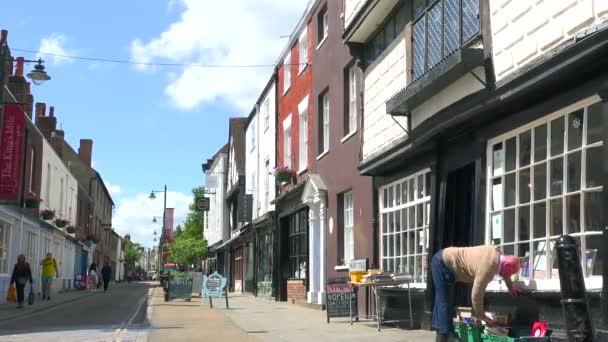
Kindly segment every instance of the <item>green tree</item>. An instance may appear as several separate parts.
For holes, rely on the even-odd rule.
[[[182,229],[181,225],[178,225],[175,230],[173,235],[174,239],[176,239],[180,237],[183,233],[183,229]]]
[[[199,262],[204,256],[206,252],[206,241],[201,238],[190,237],[182,235],[171,243],[169,249],[170,247],[171,254],[169,258],[171,262],[188,266],[192,264],[198,264]]]
[[[124,251],[124,259],[127,264],[133,265],[141,259],[142,255],[138,249],[136,248],[131,244],[127,244],[127,245]]]
[[[203,213],[197,210],[196,205],[196,199],[204,196],[205,192],[204,187],[197,187],[192,190],[193,196],[193,202],[189,206],[189,211],[187,215],[186,219],[184,223],[184,234],[188,237],[203,238],[204,221],[203,217]]]

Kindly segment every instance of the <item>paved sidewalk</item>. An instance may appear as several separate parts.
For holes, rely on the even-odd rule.
[[[26,299],[26,303],[24,303],[24,308],[20,309],[15,308],[17,305],[13,303],[1,304],[0,307],[0,322],[2,321],[11,320],[27,316],[37,312],[43,311],[57,306],[75,301],[81,298],[98,294],[103,293],[103,287],[95,292],[86,290],[72,290],[55,294],[50,301],[45,300],[43,301],[41,297],[37,296],[35,302],[31,306],[27,304],[27,296]],[[123,282],[119,283],[111,283],[109,287],[118,287],[127,286],[127,282]]]
[[[234,295],[229,298],[229,310],[224,309],[223,303],[217,304],[218,309],[212,311],[219,311],[231,318],[233,322],[251,335],[255,335],[263,341],[273,342],[278,341],[367,341],[384,342],[382,341],[427,342],[435,341],[435,333],[421,330],[405,330],[384,326],[379,333],[376,329],[376,324],[372,321],[366,321],[355,323],[351,326],[347,319],[335,319],[329,325],[326,320],[326,312],[283,302],[277,302],[258,298],[248,295]]]
[[[240,342],[259,341],[258,339],[239,328],[219,310],[212,310],[208,308],[201,310],[199,298],[192,298],[191,302],[179,299],[175,299],[165,303],[161,286],[151,290],[151,297],[147,314],[149,324],[147,342],[163,341],[236,341]]]

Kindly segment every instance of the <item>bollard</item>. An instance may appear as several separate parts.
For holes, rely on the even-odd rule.
[[[590,342],[595,341],[594,336],[594,331],[590,315],[584,280],[578,247],[574,238],[568,235],[565,235],[558,238],[556,245],[556,251],[561,291],[561,301],[568,339],[569,341],[584,342]]]

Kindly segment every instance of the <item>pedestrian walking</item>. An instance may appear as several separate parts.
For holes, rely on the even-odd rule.
[[[90,266],[89,269],[89,273],[87,279],[87,286],[90,290],[95,291],[96,291],[98,282],[98,278],[97,267],[96,263],[93,262]]]
[[[506,286],[513,297],[519,296],[521,290],[513,286],[511,276],[519,271],[519,257],[502,255],[501,251],[496,246],[478,246],[458,248],[453,247],[440,250],[433,256],[431,263],[432,277],[435,289],[435,299],[432,322],[433,327],[437,330],[437,342],[455,342],[461,340],[453,333],[454,301],[454,282],[473,283],[471,296],[473,308],[477,317],[483,320],[489,325],[496,325],[495,321],[485,315],[483,301],[486,288],[497,274],[503,278]]]
[[[17,299],[18,304],[17,308],[23,308],[24,296],[24,289],[28,281],[33,284],[32,274],[30,266],[26,261],[25,255],[22,254],[18,256],[17,262],[14,267],[11,278],[10,286],[16,285]]]
[[[104,285],[104,292],[106,292],[108,288],[110,279],[111,277],[112,270],[111,267],[107,261],[106,260],[102,269],[101,268],[101,273]]]
[[[51,291],[53,279],[55,277],[59,277],[57,262],[52,256],[52,252],[48,252],[45,258],[41,261],[42,271],[42,291],[43,299],[50,300]]]

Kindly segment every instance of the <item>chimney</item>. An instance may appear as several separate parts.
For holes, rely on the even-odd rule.
[[[25,62],[24,57],[18,57],[17,60],[17,65],[15,73],[15,76],[22,77],[23,77],[24,65]]]
[[[80,145],[78,150],[78,154],[80,158],[87,166],[91,167],[92,159],[92,150],[93,140],[89,139],[80,139]]]
[[[54,106],[51,106],[49,109],[49,117],[54,117],[54,108],[55,110]]]
[[[7,40],[8,32],[7,30],[1,30],[0,33],[0,47],[1,47],[7,44]]]
[[[59,156],[59,157],[63,159],[63,155],[64,137],[65,134],[63,130],[57,130],[53,132],[54,134],[53,139],[51,139],[52,144],[53,148]]]
[[[52,143],[51,134],[53,132],[56,130],[57,121],[55,117],[45,117],[46,109],[46,103],[36,103],[35,107],[36,109],[36,119],[35,123],[41,132],[48,142]]]

